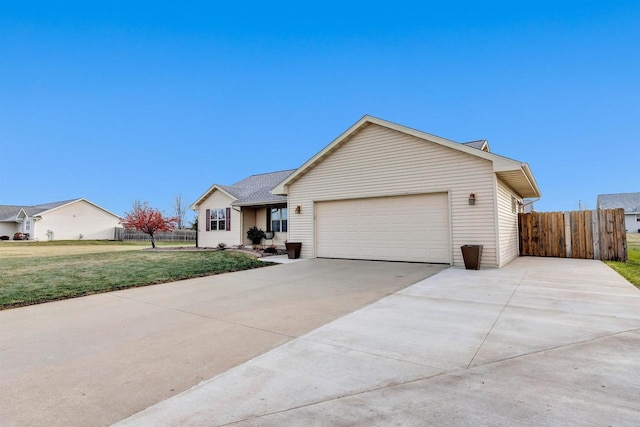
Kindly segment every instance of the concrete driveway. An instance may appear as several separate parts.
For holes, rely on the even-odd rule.
[[[600,261],[543,258],[520,258],[501,270],[467,271],[453,267],[315,330],[119,423],[123,426],[172,425],[250,425],[263,426],[306,425],[490,425],[494,426],[539,425],[639,425],[640,413],[640,292]]]
[[[4,426],[72,426],[107,425],[127,417],[342,316],[404,288],[442,270],[445,267],[416,264],[329,260],[312,260],[302,262],[110,293],[16,309],[0,311],[0,424]]]

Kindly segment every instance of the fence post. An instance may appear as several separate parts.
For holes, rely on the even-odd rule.
[[[571,258],[572,256],[572,247],[571,230],[571,226],[570,221],[571,223],[570,215],[568,215],[568,212],[563,212],[564,219],[565,233],[565,240],[566,252],[565,254],[567,258]]]
[[[598,225],[600,222],[600,211],[599,209],[593,213],[595,213],[595,217],[592,222],[593,236],[593,259],[600,259],[600,231]]]

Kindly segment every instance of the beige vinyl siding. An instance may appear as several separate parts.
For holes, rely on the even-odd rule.
[[[229,246],[234,245],[238,245],[242,243],[241,234],[242,221],[240,212],[235,208],[230,206],[234,200],[222,192],[216,190],[204,200],[201,203],[198,207],[198,247],[215,247],[220,243],[224,243]],[[206,231],[206,209],[223,209],[231,207],[231,231],[223,231],[219,230],[211,231]]]
[[[522,199],[501,180],[497,178],[497,206],[498,216],[499,246],[500,250],[499,257],[499,262],[500,266],[504,266],[515,258],[519,256],[518,216],[516,207],[516,213],[513,212],[512,205],[512,196],[518,200]]]
[[[344,142],[307,172],[289,185],[289,207],[301,205],[301,214],[295,214],[292,210],[289,216],[289,240],[302,242],[302,258],[315,257],[314,238],[314,202],[320,201],[413,194],[448,192],[450,199],[451,231],[452,241],[451,248],[454,265],[463,265],[460,247],[465,244],[484,244],[483,266],[497,266],[494,208],[494,175],[491,161],[470,155],[393,130],[370,123]],[[477,201],[475,206],[468,206],[469,193],[475,193]]]
[[[114,238],[115,228],[121,226],[119,218],[83,200],[80,200],[42,214],[42,219],[36,221],[32,221],[32,230],[30,239],[34,240],[47,241],[48,237],[47,231],[52,230],[54,240],[79,240],[81,233],[84,240],[106,240]]]
[[[242,233],[241,237],[244,245],[251,246],[252,242],[246,237],[249,229],[256,225],[256,213],[258,209],[254,208],[246,208],[244,207],[241,209],[242,213],[242,222],[243,220],[242,229]]]

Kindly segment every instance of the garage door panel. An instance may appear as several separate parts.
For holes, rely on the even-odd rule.
[[[316,203],[316,244],[317,256],[321,257],[388,260],[449,263],[450,250],[448,200],[446,193],[320,202]]]

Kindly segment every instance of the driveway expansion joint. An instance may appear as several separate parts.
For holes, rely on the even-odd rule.
[[[115,297],[124,299],[149,305],[167,310],[172,311],[220,322],[235,326],[243,327],[258,331],[269,333],[288,338],[293,339],[298,338],[295,336],[286,334],[257,327],[236,322],[229,321],[224,319],[217,318],[176,308],[153,303],[133,298],[125,297],[121,295],[114,295]]]
[[[484,367],[498,364],[509,361],[528,357],[573,346],[595,341],[610,337],[638,331],[640,333],[640,327],[631,329],[584,340],[563,345],[504,358],[477,365],[447,370],[431,375],[424,376],[406,381],[397,381],[392,384],[386,384],[350,393],[346,393],[336,396],[307,403],[289,408],[251,416],[243,419],[216,425],[220,427],[234,425],[266,417],[289,412],[329,402],[337,401],[341,399],[362,395],[372,392],[415,383],[454,374],[477,370]]]
[[[508,307],[511,300],[526,278],[529,270],[525,270],[525,272],[520,279],[518,284],[512,292],[509,298],[505,303],[502,308],[500,312],[493,323],[491,327],[485,336],[482,342],[477,349],[466,368],[469,368],[475,359],[485,343],[488,337],[490,336],[496,325],[502,316],[506,308]]]
[[[311,339],[304,336],[296,338],[296,340],[330,346],[337,349],[347,350],[348,351],[373,356],[379,358],[408,364],[423,367],[437,369],[441,370],[446,368],[426,364],[390,356],[372,352],[362,350],[349,347],[343,345],[339,345],[329,341]]]

